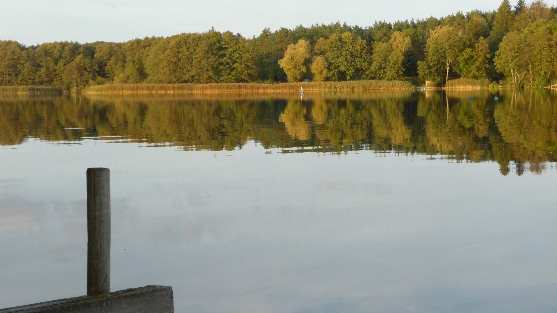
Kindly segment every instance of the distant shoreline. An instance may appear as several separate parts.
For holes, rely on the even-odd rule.
[[[59,87],[47,86],[0,86],[0,96],[60,96],[65,93],[63,89]]]
[[[161,95],[178,96],[210,97],[227,96],[258,96],[262,97],[269,96],[281,96],[298,97],[302,95],[307,96],[354,96],[370,94],[381,92],[411,92],[423,90],[439,91],[443,90],[466,91],[493,89],[488,81],[459,80],[449,81],[448,86],[419,86],[407,81],[394,81],[362,80],[364,81],[323,82],[275,83],[222,83],[200,84],[151,84],[147,83],[131,84],[108,84],[91,86],[80,90],[80,94],[90,96],[157,96]],[[19,96],[59,96],[69,94],[64,88],[48,86],[0,86],[0,95]]]
[[[409,82],[403,81],[348,81],[346,82],[311,82],[289,83],[237,83],[227,84],[223,83],[207,84],[112,84],[92,86],[85,88],[81,93],[87,95],[181,95],[204,96],[233,95],[257,95],[261,96],[284,95],[308,95],[325,94],[329,95],[344,94],[363,94],[371,92],[384,91],[412,91],[417,88]]]

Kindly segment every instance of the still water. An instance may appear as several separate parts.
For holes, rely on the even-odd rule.
[[[534,94],[433,94],[374,95],[363,99],[285,99],[69,98],[0,99],[0,308],[85,294],[86,269],[85,168],[101,166],[112,168],[112,286],[114,290],[153,284],[174,286],[176,312],[227,313],[252,312],[334,313],[385,312],[555,312],[557,308],[557,172],[555,165],[557,150],[557,96]]]

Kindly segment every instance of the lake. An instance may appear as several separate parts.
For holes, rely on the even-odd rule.
[[[112,290],[155,284],[174,286],[176,312],[220,313],[261,312],[321,313],[406,312],[555,312],[557,288],[557,96],[544,94],[428,93],[409,94],[374,94],[364,98],[250,99],[184,99],[169,97],[131,98],[0,98],[0,308],[86,294],[86,206],[85,169],[98,166],[112,168]]]

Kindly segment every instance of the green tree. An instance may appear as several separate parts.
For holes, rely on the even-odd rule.
[[[405,71],[406,58],[411,47],[411,40],[409,36],[397,30],[396,32],[392,33],[388,42],[376,42],[373,47],[373,51],[372,60],[368,76],[372,78],[390,80],[403,79]]]
[[[220,68],[221,66],[219,82],[232,83],[249,82],[254,80],[256,73],[253,53],[246,40],[239,35],[235,35],[229,32],[223,33],[223,41],[224,49],[223,56],[220,61]]]
[[[327,63],[324,57],[322,56],[317,56],[313,61],[311,66],[312,76],[314,81],[323,81],[327,80],[328,74]]]
[[[460,30],[453,26],[448,25],[444,25],[438,27],[432,31],[427,42],[426,51],[426,57],[425,61],[421,66],[421,77],[427,80],[432,80],[438,82],[444,80],[447,84],[450,72],[456,65],[457,60],[465,46],[464,39]]]
[[[259,36],[250,41],[250,45],[254,53],[257,76],[258,80],[270,82],[275,81],[285,81],[287,78],[283,70],[281,69],[278,61],[282,58],[288,45],[295,42],[291,31],[285,28],[282,28],[276,32],[272,32],[268,29],[265,29]]]
[[[490,65],[490,54],[489,45],[486,39],[480,37],[480,39],[473,48],[468,48],[463,51],[458,60],[458,71],[461,76],[466,78],[479,79],[487,79],[488,77]]]
[[[23,46],[18,43],[14,41],[0,41],[0,85],[13,85],[17,84],[20,74],[23,69],[24,65],[24,53]]]
[[[516,87],[520,87],[527,72],[528,66],[527,56],[522,53],[527,49],[525,39],[521,33],[517,32],[511,32],[505,36],[503,40],[499,46],[499,50],[497,51],[495,59],[496,69],[508,79],[511,79],[512,84]]]
[[[220,65],[221,58],[223,57],[224,48],[221,34],[213,30],[212,30],[207,33],[195,36],[195,45],[191,54],[191,67],[189,68],[193,77],[192,81],[200,83],[214,83],[219,81],[221,68]]]
[[[511,30],[514,18],[514,15],[509,0],[503,0],[496,13],[494,19],[493,25],[490,34],[489,39],[492,51],[496,51],[499,44],[502,40],[505,35]]]
[[[518,0],[517,3],[514,8],[515,10],[515,15],[519,15],[521,13],[527,8],[525,0]]]
[[[348,31],[343,33],[336,33],[326,38],[319,39],[315,46],[315,53],[320,56],[323,56],[328,66],[329,79],[336,81],[353,80],[362,79],[367,67],[368,50],[366,42],[358,36]]]
[[[292,44],[288,46],[284,54],[284,56],[279,62],[280,66],[287,76],[289,82],[294,82],[303,80],[308,71],[308,61],[311,55],[311,49],[309,44],[306,40],[300,39],[296,44]]]
[[[390,54],[391,56],[391,47],[389,42],[384,42],[378,41],[373,44],[373,51],[371,61],[371,63],[369,67],[367,76],[372,79],[384,79],[387,75],[387,70]]]
[[[477,41],[481,38],[488,38],[490,33],[490,28],[489,23],[487,19],[484,14],[480,12],[475,11],[468,14],[464,23],[463,32],[463,39],[467,47],[473,47]]]
[[[69,88],[74,88],[79,89],[85,87],[93,78],[93,67],[91,63],[91,60],[82,55],[81,54],[65,67],[64,72],[64,76],[65,86]]]
[[[473,78],[505,79],[517,85],[541,86],[555,80],[557,72],[555,58],[557,9],[537,0],[528,5],[522,0],[513,8],[504,0],[496,12],[471,11],[465,14],[459,13],[440,18],[400,21],[394,23],[380,22],[365,28],[338,23],[306,27],[300,26],[290,29],[283,28],[273,31],[266,29],[257,36],[249,39],[237,34],[212,30],[202,33],[187,33],[169,37],[150,37],[119,43],[98,42],[83,44],[72,42],[47,43],[34,46],[25,46],[13,41],[0,41],[0,85],[35,84],[65,87],[85,84],[126,83],[222,83],[263,81],[273,82],[311,78],[318,80],[399,79],[418,76],[424,80],[447,81],[450,75]],[[302,52],[300,59],[287,56],[285,51],[303,41],[309,47],[315,47],[314,53]],[[490,53],[485,51],[487,41]],[[509,39],[502,43],[508,34]]]
[[[495,61],[497,70],[510,80],[514,86],[521,87],[526,80],[530,87],[539,86],[545,86],[557,77],[557,63],[554,57],[557,53],[557,23],[551,21],[539,20],[522,30],[509,33],[503,40],[497,53]]]

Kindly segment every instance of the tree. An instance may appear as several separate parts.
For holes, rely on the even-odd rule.
[[[85,87],[93,78],[93,70],[91,60],[82,55],[80,55],[64,68],[64,79],[66,87],[79,89]]]
[[[514,31],[520,31],[539,20],[549,20],[556,16],[554,12],[552,12],[552,8],[548,7],[543,1],[534,1],[528,6],[524,6],[519,10],[521,11],[515,10],[515,14],[516,14],[512,29]]]
[[[198,34],[194,37],[193,46],[186,46],[187,52],[191,51],[189,55],[191,63],[190,69],[192,77],[192,82],[203,83],[214,83],[219,82],[220,74],[222,69],[220,66],[224,52],[224,47],[221,34],[213,30],[203,34]]]
[[[307,63],[309,59],[311,54],[310,47],[309,43],[305,40],[301,39],[296,44],[292,44],[288,46],[284,54],[284,56],[279,62],[280,66],[286,74],[289,82],[294,82],[303,80],[307,72]]]
[[[464,26],[463,36],[465,42],[468,47],[472,47],[480,38],[488,38],[490,33],[490,28],[487,19],[482,12],[470,12],[467,16]]]
[[[390,80],[403,79],[405,71],[406,58],[411,47],[411,40],[409,36],[399,31],[395,31],[391,36],[388,42],[378,42],[374,44],[373,50],[372,61],[368,76],[372,78]]]
[[[383,79],[387,76],[387,72],[388,62],[391,52],[391,47],[388,42],[384,42],[378,41],[373,44],[373,50],[370,67],[369,67],[367,76],[372,79]]]
[[[224,49],[222,58],[221,58],[219,82],[232,83],[249,82],[254,80],[255,74],[255,65],[252,51],[248,45],[246,40],[239,35],[235,35],[229,32],[225,32],[222,37]]]
[[[501,43],[496,56],[495,62],[497,70],[510,80],[514,86],[521,87],[526,79],[531,87],[538,86],[543,86],[549,83],[557,77],[557,62],[554,57],[557,53],[557,23],[543,20],[539,20],[521,31],[515,31],[507,34]]]
[[[526,56],[522,54],[525,49],[526,44],[522,35],[518,32],[511,32],[505,36],[499,47],[495,59],[496,69],[506,77],[511,79],[512,84],[516,87],[520,87],[526,74],[527,68],[527,63]]]
[[[517,5],[516,3],[514,10],[515,8],[515,15],[518,15],[523,12],[526,8],[526,4],[525,0],[518,0]]]
[[[268,29],[266,29],[257,37],[250,41],[250,45],[254,53],[256,67],[257,77],[258,80],[270,82],[273,81],[283,81],[287,79],[278,62],[283,56],[288,45],[294,42],[292,32],[284,27],[276,32],[272,32]]]
[[[142,40],[138,39],[127,42],[123,44],[122,49],[125,59],[121,67],[122,72],[116,74],[118,81],[126,83],[137,83],[144,82],[147,77],[145,66],[145,61],[150,49],[156,41],[152,39],[147,38]]]
[[[458,58],[465,45],[462,34],[462,32],[455,27],[448,25],[444,25],[438,27],[432,31],[426,45],[426,59],[420,66],[421,76],[426,79],[440,82],[443,78],[446,84],[448,81],[450,72],[456,64]]]
[[[229,32],[218,32],[213,29],[203,33],[186,33],[168,37],[150,37],[119,43],[99,42],[82,44],[73,42],[59,42],[25,46],[13,41],[0,41],[0,85],[34,84],[67,87],[69,82],[80,85],[114,83],[213,83],[298,81],[310,78],[317,81],[327,80],[340,81],[366,79],[394,80],[418,76],[424,80],[447,81],[451,75],[469,78],[505,79],[516,85],[540,86],[557,79],[557,52],[557,9],[539,0],[528,2],[521,0],[512,8],[508,0],[503,0],[496,12],[472,11],[466,14],[458,13],[441,18],[392,22],[380,22],[365,28],[338,23],[308,27],[300,26],[291,29],[283,28],[273,31],[266,29],[256,37],[248,38]]]
[[[315,51],[317,55],[324,57],[328,67],[329,78],[334,81],[355,80],[362,79],[367,67],[367,60],[368,50],[366,42],[356,35],[350,32],[336,33],[326,38],[320,38],[315,46]]]
[[[458,60],[458,71],[461,76],[466,78],[479,79],[484,79],[488,78],[489,70],[490,55],[489,46],[487,40],[483,38],[479,38],[481,39],[475,44],[474,48],[468,48],[463,51]]]
[[[327,64],[325,59],[323,56],[319,56],[313,59],[315,60],[312,62],[311,69],[313,77],[313,81],[323,81],[327,80],[328,75]]]
[[[14,41],[2,41],[0,44],[0,85],[13,85],[17,84],[20,74],[24,66],[24,52],[23,47],[18,43]]]
[[[499,44],[503,38],[511,29],[513,23],[514,17],[511,6],[508,0],[503,0],[497,11],[495,15],[493,26],[490,34],[489,39],[492,51],[496,51]]]
[[[26,59],[20,72],[17,84],[22,85],[34,85],[36,84],[37,74],[36,76],[37,70],[37,65],[35,61],[32,57],[26,57]]]

